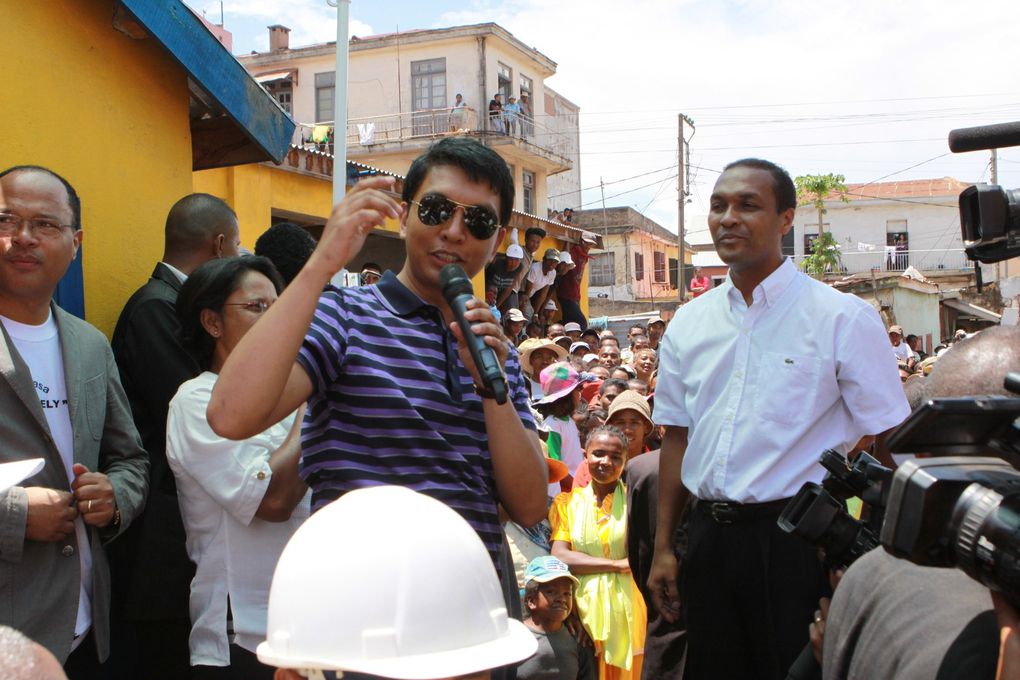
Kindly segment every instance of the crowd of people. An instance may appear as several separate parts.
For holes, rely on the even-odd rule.
[[[902,674],[920,629],[892,623],[900,608],[860,607],[869,574],[855,564],[835,591],[814,546],[777,528],[776,518],[802,484],[820,481],[819,453],[831,448],[851,458],[864,449],[894,467],[885,439],[925,396],[1001,393],[1004,373],[1020,369],[1020,334],[1014,329],[983,330],[928,358],[895,326],[886,329],[873,307],[806,276],[781,254],[781,237],[791,229],[797,196],[788,173],[768,161],[747,158],[727,165],[711,195],[709,229],[730,276],[676,311],[629,328],[626,337],[588,328],[574,291],[593,242],[542,250],[543,231],[531,228],[499,257],[515,193],[509,167],[494,151],[470,139],[451,135],[412,163],[399,202],[391,195],[392,177],[363,178],[335,208],[317,243],[296,225],[274,225],[243,255],[236,215],[224,201],[206,194],[186,195],[167,212],[164,255],[123,309],[109,345],[97,330],[51,303],[54,288],[80,250],[82,197],[54,170],[22,165],[0,173],[0,383],[2,463],[43,458],[43,469],[1,491],[0,588],[0,662],[42,678],[289,678],[323,676],[402,678],[782,678],[810,641],[826,677],[930,677],[964,627],[985,653],[947,669],[957,677],[1016,677],[1015,611],[996,600],[1005,641],[1000,655],[999,628],[967,625],[993,609],[986,590],[959,573],[932,599],[966,597],[930,638],[917,674]],[[494,394],[473,361],[462,324],[441,291],[439,271],[455,261],[471,278],[485,271],[485,298],[469,301],[462,316],[502,369],[508,398]],[[354,263],[370,229],[394,218],[402,223],[407,257],[399,273],[363,261],[361,286],[337,288],[330,281]],[[887,575],[883,593],[925,577],[870,557],[860,560]]]

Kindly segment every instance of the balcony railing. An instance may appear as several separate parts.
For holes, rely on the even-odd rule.
[[[886,252],[882,250],[868,251],[844,251],[840,253],[841,269],[830,273],[847,275],[865,273],[874,270],[878,272],[902,272],[910,265],[922,272],[957,271],[973,268],[973,264],[967,258],[963,250],[957,249],[904,250],[892,252]],[[799,266],[804,257],[798,256],[794,259]]]
[[[534,145],[545,151],[568,159],[576,152],[570,135],[552,129],[533,119],[524,116],[492,118],[472,108],[441,108],[350,119],[347,125],[347,144],[349,149],[398,142],[429,140],[452,134],[483,133],[512,137]],[[332,153],[333,126],[331,121],[312,124],[298,123],[291,143]]]

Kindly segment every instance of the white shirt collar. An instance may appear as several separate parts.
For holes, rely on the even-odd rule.
[[[166,267],[179,279],[182,284],[187,280],[188,276],[182,272],[178,269],[164,261],[160,262]]]
[[[798,271],[790,258],[784,257],[782,264],[757,286],[752,293],[752,302],[762,302],[767,306],[774,306],[782,296],[786,292],[797,275]],[[728,286],[727,295],[731,303],[738,301],[743,302],[742,294],[734,285],[730,274],[728,274],[724,285]]]

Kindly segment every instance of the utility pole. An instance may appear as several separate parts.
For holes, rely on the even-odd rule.
[[[335,62],[333,141],[334,145],[333,178],[333,204],[338,203],[345,196],[347,172],[346,164],[347,148],[347,108],[349,15],[351,0],[326,0],[329,5],[337,8],[337,23],[336,30],[337,36]]]
[[[678,295],[681,301],[686,298],[687,286],[684,274],[686,254],[685,239],[685,206],[689,191],[689,150],[687,142],[684,136],[684,127],[685,123],[694,128],[693,120],[679,112],[678,117],[678,223],[679,249],[678,276]]]
[[[997,149],[991,149],[990,168],[990,175],[991,185],[998,185],[997,160]],[[996,262],[996,281],[997,285],[1001,285],[1002,271],[1002,262]]]
[[[608,239],[608,232],[607,228],[608,224],[606,209],[603,178],[600,176],[600,186],[602,201],[603,231],[604,239]],[[627,281],[630,282],[629,273],[629,250],[627,246],[626,233],[624,236],[624,254],[628,275]],[[610,286],[610,293],[611,301],[615,302],[615,270],[613,276],[613,285]]]

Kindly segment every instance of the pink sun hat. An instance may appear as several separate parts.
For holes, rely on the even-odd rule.
[[[577,371],[568,362],[559,362],[551,365],[542,370],[540,376],[540,382],[544,396],[535,404],[546,404],[551,403],[565,396],[578,387],[582,381]]]

